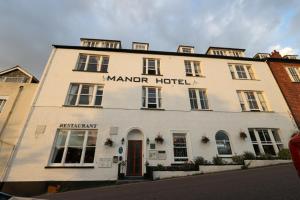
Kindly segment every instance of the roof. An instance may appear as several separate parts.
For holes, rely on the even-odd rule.
[[[278,62],[285,63],[296,64],[300,64],[300,60],[298,59],[293,59],[279,58],[269,58],[268,57],[267,62]]]
[[[23,73],[28,76],[32,79],[31,82],[32,83],[39,83],[39,80],[33,75],[27,71],[23,68],[18,65],[14,66],[16,67],[13,67],[6,69],[2,71],[0,71],[0,75],[5,74],[12,71],[17,70],[21,71]]]
[[[159,51],[155,51],[151,50],[147,51],[142,50],[122,49],[105,48],[91,47],[79,46],[59,45],[51,45],[56,48],[67,49],[87,50],[98,51],[118,52],[130,53],[141,54],[163,55],[177,56],[196,57],[215,58],[219,59],[234,60],[254,61],[259,62],[263,62],[266,60],[253,58],[245,57],[236,57],[230,56],[210,55],[205,54],[189,53],[175,52]]]
[[[210,49],[219,49],[232,50],[246,51],[246,49],[235,48],[221,47],[212,47],[212,46],[208,48],[206,52],[206,55]]]

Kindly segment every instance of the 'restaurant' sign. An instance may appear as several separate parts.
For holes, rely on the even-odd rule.
[[[104,76],[104,80],[106,81],[123,82],[128,82],[145,83],[149,83],[149,81],[148,77],[135,77],[119,76],[115,76],[107,75],[109,76]],[[153,81],[157,84],[169,84],[186,85],[191,85],[187,80],[183,79],[164,78],[155,78],[155,81]]]
[[[95,129],[97,126],[97,124],[83,124],[67,123],[64,123],[60,124],[59,128],[64,128],[79,129]]]

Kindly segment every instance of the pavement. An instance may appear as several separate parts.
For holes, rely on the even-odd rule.
[[[200,175],[162,180],[133,183],[86,189],[61,193],[43,195],[38,198],[53,199],[75,200],[79,199],[90,200],[99,199],[110,200],[114,200],[118,199],[123,200],[168,200],[170,199],[175,200],[179,199],[186,200],[236,200],[234,199],[243,200],[300,200],[300,180],[293,165],[290,164],[286,165],[282,165],[251,169]]]

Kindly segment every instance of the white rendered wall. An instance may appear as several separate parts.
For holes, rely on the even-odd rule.
[[[139,128],[143,134],[143,162],[147,161],[152,165],[162,164],[167,165],[174,163],[172,137],[173,132],[180,132],[187,133],[187,142],[190,161],[197,156],[201,156],[208,160],[217,154],[214,134],[219,130],[225,130],[229,135],[233,154],[240,154],[246,151],[254,151],[249,137],[243,141],[239,136],[239,131],[245,131],[248,135],[248,128],[279,128],[282,141],[286,148],[288,140],[295,129],[294,122],[290,117],[288,108],[272,75],[266,63],[262,62],[244,61],[222,59],[159,55],[93,51],[57,49],[44,81],[27,128],[12,167],[7,181],[87,180],[117,180],[117,165],[113,164],[112,168],[98,168],[97,159],[118,155],[118,147],[124,146],[123,156],[126,161],[126,142],[122,145],[121,139],[126,138],[129,131],[133,128]],[[88,123],[97,124],[98,134],[95,158],[95,169],[70,169],[66,168],[54,169],[45,168],[48,164],[57,128],[62,123]],[[102,104],[103,108],[93,108],[63,107],[69,87],[71,82],[104,84],[104,91]],[[265,92],[269,105],[274,112],[241,112],[236,90],[260,90]],[[79,53],[86,53],[110,56],[108,74],[71,71],[75,68]],[[141,106],[142,86],[162,86],[162,105],[163,111],[140,110]],[[211,111],[191,111],[187,88],[206,88]],[[232,80],[228,67],[228,63],[236,63],[251,64],[254,71],[259,80]],[[156,145],[157,149],[165,150],[167,154],[167,160],[149,160],[147,150],[150,146],[145,143],[148,137],[153,144],[155,137],[160,133],[166,139],[162,145]],[[142,76],[143,57],[160,59],[160,69],[162,76]],[[185,77],[184,61],[187,59],[200,61],[201,68],[205,77]],[[104,80],[107,75],[114,76],[128,76],[147,77],[149,81],[148,85],[143,83],[117,82]],[[172,78],[188,80],[192,85],[164,85],[155,83],[155,78]],[[35,136],[35,130],[37,125],[47,125],[44,135]],[[116,143],[111,148],[103,145],[108,136]],[[119,127],[118,135],[109,135],[109,130],[112,126]],[[206,144],[201,143],[201,139],[204,135],[210,138],[210,142]]]

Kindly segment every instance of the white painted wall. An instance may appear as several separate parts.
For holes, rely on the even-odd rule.
[[[124,146],[123,158],[126,154],[126,142],[122,145],[120,140],[127,137],[127,133],[133,128],[139,128],[143,134],[144,141],[143,145],[144,149],[143,155],[145,163],[148,158],[146,138],[153,142],[155,137],[160,133],[166,141],[161,145],[156,145],[157,149],[166,150],[167,160],[149,161],[150,165],[162,164],[167,166],[174,162],[173,155],[172,132],[187,132],[187,141],[190,161],[197,156],[202,156],[210,161],[217,153],[214,135],[219,130],[225,130],[229,135],[233,154],[240,154],[246,151],[254,151],[249,137],[245,140],[241,140],[238,133],[242,130],[248,133],[248,128],[279,128],[281,138],[286,148],[288,140],[295,129],[294,122],[290,117],[288,108],[266,63],[262,62],[242,61],[238,63],[251,64],[259,80],[232,80],[228,67],[228,63],[237,63],[237,60],[159,55],[92,51],[64,49],[57,49],[48,72],[44,77],[44,81],[27,128],[7,180],[11,181],[84,180],[112,180],[117,179],[117,165],[113,164],[113,168],[98,168],[95,162],[95,169],[45,169],[48,163],[57,128],[60,123],[92,123],[98,125],[98,137],[95,158],[96,162],[100,157],[111,157],[118,154],[118,150],[120,146]],[[63,107],[69,87],[71,82],[86,83],[97,83],[104,84],[103,108],[87,108]],[[155,76],[148,76],[149,84],[106,81],[103,76],[111,75],[134,76],[142,76],[142,57],[151,58],[160,58],[161,73],[164,75],[157,78],[180,78],[188,80],[193,85],[165,85],[155,84]],[[252,90],[260,90],[264,91],[273,112],[241,112],[236,90]],[[79,53],[86,53],[110,56],[108,74],[71,71],[75,68]],[[162,86],[162,107],[166,111],[157,111],[141,110],[142,85]],[[188,94],[188,88],[206,88],[210,107],[214,111],[191,111]],[[185,77],[184,59],[199,60],[205,77]],[[44,135],[35,136],[36,125],[47,125]],[[109,136],[109,131],[111,126],[119,127],[118,135]],[[103,145],[108,136],[116,143],[111,148]],[[210,138],[210,142],[206,144],[201,143],[201,137],[204,135]]]

